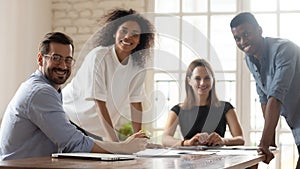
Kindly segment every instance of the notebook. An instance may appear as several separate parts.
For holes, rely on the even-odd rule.
[[[117,161],[130,160],[134,160],[136,157],[132,155],[117,154],[113,154],[95,153],[54,153],[53,155],[52,153],[52,158],[70,158],[87,159],[93,160],[108,161]]]

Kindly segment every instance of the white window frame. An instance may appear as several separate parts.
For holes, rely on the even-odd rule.
[[[257,132],[261,132],[261,130],[251,129],[250,119],[251,113],[251,107],[249,103],[251,102],[250,93],[251,95],[251,85],[250,87],[251,79],[251,75],[245,63],[244,59],[244,55],[241,51],[236,48],[236,58],[237,60],[236,71],[230,72],[228,73],[236,73],[236,108],[240,121],[242,125],[244,135],[246,143],[246,145],[251,145],[250,137],[250,133]],[[236,6],[237,11],[233,13],[234,15],[242,11],[251,11],[250,4],[251,0],[236,0]],[[277,35],[280,36],[280,27],[279,22],[280,14],[285,12],[280,11],[278,6],[281,0],[274,0],[277,5],[277,11],[267,12],[262,11],[257,13],[276,13],[277,17]],[[287,133],[291,134],[290,130],[282,129],[281,125],[283,122],[281,117],[278,123],[276,131],[276,143],[279,144],[279,135],[283,133]],[[282,163],[281,159],[282,155],[280,152],[272,162],[276,169],[281,168]],[[154,11],[154,1],[148,1],[147,6],[147,11]],[[162,131],[162,128],[155,128],[151,125],[147,125],[148,129],[151,131]],[[295,154],[294,159],[297,159],[297,147],[293,144],[294,154]],[[210,24],[208,26],[208,39],[210,34]],[[182,12],[180,8],[179,16],[177,13],[176,15],[180,17],[182,16]],[[267,166],[264,164],[260,164],[260,169]],[[151,80],[150,85],[155,83],[153,79]],[[210,6],[210,0],[208,0],[208,9]],[[212,15],[209,10],[206,15]],[[210,17],[208,17],[208,24],[210,23]],[[292,161],[295,166],[297,161]],[[180,48],[179,55],[181,55],[181,45]],[[185,72],[185,70],[181,70],[181,74]],[[182,5],[182,0],[180,0],[180,5]],[[295,12],[300,13],[300,9],[299,11],[292,11]],[[282,145],[276,145],[280,147]],[[227,26],[229,27],[229,22]]]

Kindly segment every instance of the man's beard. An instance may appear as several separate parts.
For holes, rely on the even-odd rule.
[[[64,84],[66,81],[70,76],[71,72],[69,70],[65,70],[57,68],[50,68],[46,69],[43,70],[47,70],[45,72],[45,75],[51,84],[60,85]],[[66,73],[67,74],[63,75],[64,77],[56,75],[53,74],[56,74],[55,71],[65,71]]]

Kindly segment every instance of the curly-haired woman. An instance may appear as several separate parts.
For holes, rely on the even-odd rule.
[[[81,127],[94,134],[102,136],[104,140],[119,141],[115,132],[116,126],[121,119],[121,117],[126,120],[127,118],[131,119],[134,132],[141,130],[142,110],[142,102],[145,98],[144,88],[145,70],[147,61],[150,57],[150,51],[154,44],[154,26],[146,18],[139,14],[134,10],[114,9],[102,18],[104,22],[99,30],[94,36],[94,48],[88,53],[73,79],[63,90],[64,108],[72,121]]]

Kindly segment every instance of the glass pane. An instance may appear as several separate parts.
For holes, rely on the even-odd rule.
[[[238,11],[236,9],[237,5],[236,4],[236,0],[210,0],[211,10],[213,12],[234,12]]]
[[[210,55],[211,63],[217,64],[216,65],[215,70],[218,71],[236,70],[236,45],[234,40],[232,36],[229,24],[231,20],[234,17],[231,15],[219,15],[217,16],[212,16],[211,19],[211,46],[212,46]]]
[[[161,37],[167,37],[174,39],[178,39],[179,37],[179,26],[180,18],[179,18],[175,16],[165,15],[167,16],[156,16],[154,21],[155,27],[157,33],[160,37],[158,37],[158,39]]]
[[[230,102],[235,108],[236,106],[236,74],[234,73],[215,73],[216,79],[216,89],[218,98],[221,100]]]
[[[279,146],[281,157],[281,168],[295,168],[298,158],[298,153],[294,140],[293,135],[290,133],[281,133],[279,137]]]
[[[172,107],[177,104],[178,104],[178,100],[179,96],[180,86],[178,82],[178,74],[174,74],[166,72],[163,72],[159,73],[155,73],[154,78],[154,104],[153,108],[154,118],[153,128],[164,128],[165,123],[169,112]]]
[[[199,56],[199,52],[198,54],[197,51],[194,50],[184,44],[182,46],[182,52],[181,67],[182,70],[185,71],[190,63],[194,60],[199,58],[203,58],[206,59],[208,58]]]
[[[253,11],[275,11],[277,7],[277,0],[251,0],[250,10],[251,9]]]
[[[207,58],[208,53],[207,50],[207,45],[208,41],[206,37],[207,27],[207,17],[203,16],[190,16],[186,17],[183,17],[182,28],[182,68],[184,71],[186,70],[188,65],[195,59],[200,58]]]
[[[165,71],[178,70],[179,68],[179,63],[181,62],[178,55],[179,51],[179,44],[178,42],[171,39],[164,38],[160,38],[159,49],[155,49],[154,54],[154,65],[156,69],[164,70]]]
[[[207,4],[208,3],[207,0],[182,0],[182,11],[185,12],[207,12],[208,7]]]
[[[186,70],[183,70],[184,73],[181,74],[181,81],[178,82],[181,82],[181,89],[180,93],[181,93],[179,100],[180,103],[183,103],[186,96],[185,85]]]
[[[300,30],[300,26],[299,24],[295,24],[295,20],[291,18],[298,18],[300,17],[300,13],[288,13],[286,14],[281,14],[280,21],[280,37],[289,39],[290,40],[294,42],[299,45],[300,45],[300,34],[297,32]]]
[[[261,105],[259,99],[259,97],[256,91],[256,83],[253,79],[251,82],[251,99],[251,116],[250,114],[251,120],[251,129],[254,130],[262,130],[264,125],[264,121],[263,114],[261,109]]]
[[[178,70],[180,61],[179,56],[179,22],[177,17],[169,16],[166,16],[162,17],[156,17],[155,20],[155,25],[157,32],[156,48],[154,52],[154,66],[157,68],[164,70]],[[172,29],[169,28],[172,27]]]
[[[278,35],[277,23],[277,19],[276,14],[254,14],[257,21],[262,28],[263,32],[263,36],[272,37],[277,37]]]
[[[179,7],[179,0],[172,0],[172,2],[165,0],[155,0],[155,12],[160,13],[178,13],[180,8]]]
[[[300,2],[299,0],[280,0],[280,10],[286,10],[284,11],[293,10],[299,10]]]
[[[258,146],[259,145],[262,133],[260,132],[250,132],[250,146]]]

